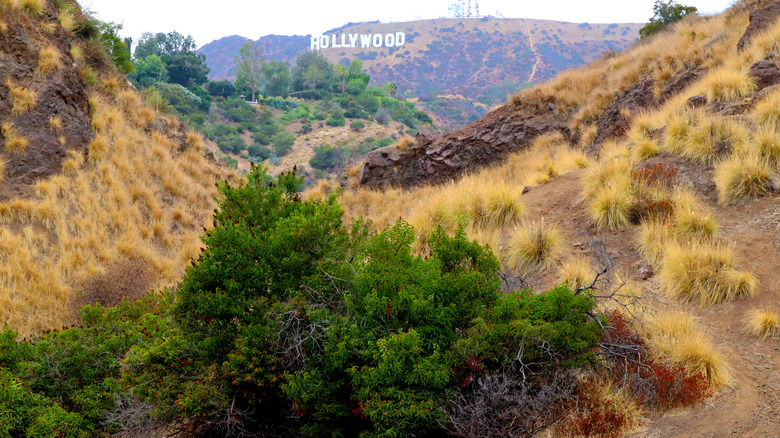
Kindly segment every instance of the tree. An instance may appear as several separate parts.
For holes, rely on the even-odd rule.
[[[256,95],[262,84],[263,72],[263,50],[252,41],[247,41],[239,50],[239,54],[233,59],[237,67],[236,77],[236,87],[245,86],[252,90],[252,101],[256,101]]]
[[[100,41],[106,48],[114,64],[125,74],[132,73],[135,69],[131,59],[130,49],[124,40],[119,37],[119,32],[122,28],[122,24],[98,22],[97,27],[100,32]]]
[[[295,91],[302,91],[306,90],[311,91],[324,91],[330,88],[336,78],[333,66],[321,53],[315,52],[306,52],[298,57],[295,65],[292,70],[292,86]]]
[[[277,61],[271,61],[263,65],[263,76],[265,80],[264,95],[269,96],[277,96],[285,98],[289,96],[289,89],[291,81],[291,77],[289,65],[287,62]]]
[[[134,53],[135,59],[142,59],[153,54],[160,56],[163,55],[172,55],[181,53],[192,52],[195,50],[196,46],[192,36],[185,37],[177,32],[173,31],[166,34],[162,33],[153,34],[149,32],[142,34]]]
[[[204,84],[209,81],[207,75],[210,70],[205,63],[205,54],[195,54],[195,52],[189,52],[175,53],[171,55],[164,54],[160,57],[166,65],[170,78],[170,82],[174,83],[187,87],[191,87]]]
[[[227,98],[233,96],[235,93],[235,88],[233,84],[229,81],[224,80],[222,81],[212,81],[208,83],[207,88],[209,92],[212,96],[217,96]]]
[[[674,0],[656,0],[653,8],[654,14],[647,25],[645,25],[639,32],[642,39],[647,38],[663,29],[670,24],[678,21],[689,14],[697,12],[697,7],[681,5]]]
[[[159,82],[168,82],[169,78],[167,68],[159,56],[153,54],[145,58],[135,61],[135,72],[128,75],[128,79],[138,86],[147,88],[153,86]]]

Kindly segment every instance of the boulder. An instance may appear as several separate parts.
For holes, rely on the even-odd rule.
[[[689,108],[699,108],[707,105],[708,99],[706,94],[698,94],[691,97],[687,99],[686,104]]]
[[[780,83],[780,69],[775,62],[767,60],[762,60],[753,64],[748,71],[748,74],[756,83],[758,90]]]
[[[745,32],[737,44],[738,51],[741,52],[750,45],[752,38],[774,24],[780,15],[780,0],[774,0],[767,6],[763,8],[751,11],[749,17],[749,24]]]

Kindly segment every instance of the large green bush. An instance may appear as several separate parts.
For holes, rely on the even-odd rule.
[[[12,331],[0,333],[0,436],[68,437],[103,436],[128,428],[145,431],[162,424],[168,432],[199,436],[232,436],[269,431],[282,436],[444,437],[477,414],[497,420],[498,433],[518,437],[548,421],[542,412],[560,414],[572,386],[574,370],[595,360],[593,352],[600,328],[592,319],[593,299],[561,287],[537,296],[529,292],[502,294],[498,262],[488,248],[468,241],[462,228],[451,237],[439,228],[429,239],[432,249],[429,257],[413,256],[414,228],[402,221],[374,235],[361,220],[348,227],[342,222],[343,212],[333,196],[323,200],[304,200],[298,195],[303,179],[292,173],[270,178],[262,167],[254,167],[240,186],[220,185],[220,205],[211,230],[202,238],[206,248],[189,269],[175,293],[150,294],[137,301],[108,309],[89,305],[82,310],[82,326],[48,334],[34,342],[18,341]],[[488,412],[459,415],[470,410],[498,378],[503,401]]]

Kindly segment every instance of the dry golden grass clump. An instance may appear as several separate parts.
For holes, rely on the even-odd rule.
[[[591,201],[588,205],[588,209],[591,217],[599,228],[618,229],[626,227],[630,224],[634,210],[631,182],[630,177],[620,177],[609,180],[597,192],[592,195]]]
[[[16,131],[14,127],[11,123],[7,122],[0,125],[0,132],[5,140],[5,151],[11,154],[19,154],[24,152],[27,150],[28,140]]]
[[[708,75],[704,81],[704,84],[709,102],[728,101],[738,100],[750,96],[756,89],[756,84],[753,80],[747,73],[728,69],[721,69]]]
[[[428,196],[422,197],[415,208],[408,212],[407,220],[417,230],[417,241],[414,248],[420,253],[427,253],[428,249],[427,238],[439,225],[449,232],[454,231],[460,223],[470,229],[495,230],[515,223],[524,213],[524,207],[520,200],[521,188],[514,188],[502,182],[493,182],[475,177],[466,177],[460,181],[431,192]]]
[[[718,244],[699,242],[680,244],[675,242],[667,245],[664,249],[660,272],[661,282],[669,297],[695,303],[702,306],[708,306],[737,299],[754,297],[758,292],[758,281],[752,273],[736,269],[733,248]]]
[[[6,172],[6,162],[1,157],[0,160],[0,182],[2,182],[5,180]]]
[[[659,145],[655,140],[645,139],[637,140],[630,149],[631,153],[632,162],[640,162],[645,161],[658,155],[661,150]]]
[[[700,241],[713,239],[716,235],[718,226],[717,222],[709,210],[698,200],[694,194],[686,191],[678,191],[674,197],[675,207],[673,219],[674,230],[678,239],[682,241],[689,241],[693,240]]]
[[[62,10],[59,14],[58,19],[61,27],[66,31],[70,32],[75,28],[76,22],[75,18],[71,12],[67,10]]]
[[[747,156],[754,154],[759,157],[765,159],[773,168],[777,169],[780,165],[780,134],[772,127],[763,127],[753,134],[752,141],[748,142],[738,153],[742,156]]]
[[[749,313],[747,320],[747,324],[750,332],[756,336],[763,337],[771,336],[778,331],[778,325],[780,321],[780,316],[774,310],[768,309],[757,309]]]
[[[528,270],[532,268],[552,265],[556,260],[562,249],[562,233],[556,225],[541,221],[537,222],[525,222],[510,232],[508,247],[505,251],[505,260],[510,267]]]
[[[571,289],[576,291],[578,289],[592,284],[596,277],[596,270],[588,259],[583,257],[572,257],[562,263],[560,269],[558,282],[568,284]]]
[[[63,125],[62,118],[58,116],[52,115],[49,119],[49,125],[50,129],[54,131],[58,131],[62,129]]]
[[[44,0],[19,0],[18,4],[21,9],[31,15],[35,16],[39,15],[43,12],[44,6],[45,8]]]
[[[753,116],[758,123],[774,130],[780,127],[780,90],[775,90],[768,95],[756,104],[753,111]]]
[[[742,148],[744,143],[748,140],[748,135],[743,125],[736,120],[719,117],[712,117],[700,114],[697,118],[698,123],[689,129],[686,140],[679,154],[703,163],[712,163],[721,156],[725,155],[734,150]]]
[[[35,106],[37,99],[37,92],[31,89],[21,86],[17,86],[9,80],[5,83],[9,90],[9,95],[13,106],[12,113],[18,115],[27,112]]]
[[[775,177],[771,167],[766,159],[754,155],[746,157],[735,156],[717,165],[715,171],[714,180],[718,189],[719,198],[722,203],[731,203],[763,196],[771,192]]]
[[[411,149],[415,149],[418,146],[415,138],[410,136],[403,136],[394,146],[399,150],[403,151],[407,151]]]
[[[52,45],[50,45],[40,49],[38,57],[38,63],[34,74],[39,77],[44,78],[48,76],[62,67],[62,63],[58,49]]]
[[[732,382],[725,357],[709,340],[701,330],[693,317],[685,313],[673,311],[663,311],[658,313],[647,321],[645,335],[649,340],[652,348],[662,356],[682,366],[689,372],[704,375],[713,387],[717,388],[729,385]]]

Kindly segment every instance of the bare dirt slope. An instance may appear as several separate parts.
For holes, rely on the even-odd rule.
[[[736,206],[725,206],[717,203],[710,169],[697,169],[678,159],[666,159],[681,166],[683,176],[688,172],[688,183],[696,188],[700,198],[706,202],[718,221],[721,235],[727,242],[736,242],[736,252],[743,266],[755,274],[760,282],[760,293],[755,299],[735,301],[706,308],[671,301],[665,297],[655,275],[643,283],[646,303],[658,313],[668,308],[680,309],[699,317],[701,324],[727,357],[734,381],[732,387],[724,390],[694,409],[651,418],[648,423],[632,437],[780,437],[780,341],[777,336],[764,339],[758,338],[746,332],[745,318],[751,309],[777,306],[780,300],[780,196],[771,196]],[[616,264],[614,271],[628,272],[638,281],[636,264],[642,260],[635,243],[636,227],[618,231],[599,231],[591,223],[581,196],[583,170],[567,174],[544,185],[533,188],[522,196],[530,217],[537,217],[557,223],[568,237],[569,252],[584,252],[591,238],[603,241],[606,249]],[[551,286],[555,281],[554,275],[549,273],[536,280],[543,286]]]

